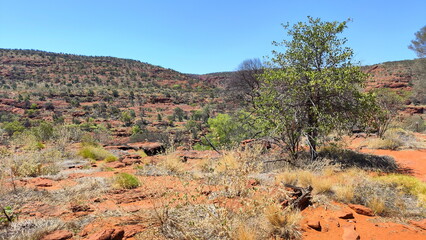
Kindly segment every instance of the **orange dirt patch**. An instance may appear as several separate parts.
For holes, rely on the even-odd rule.
[[[423,229],[417,226],[409,224],[403,224],[388,222],[383,219],[375,217],[371,217],[358,214],[346,205],[337,203],[333,203],[330,207],[321,206],[316,208],[310,207],[304,210],[301,215],[305,216],[301,222],[301,226],[303,231],[303,239],[327,240],[332,239],[342,239],[344,234],[347,235],[359,235],[361,239],[392,239],[396,240],[405,239],[415,240],[426,239],[426,231]],[[342,212],[351,212],[354,218],[345,219],[339,218]],[[318,229],[318,221],[320,227]]]
[[[361,152],[378,155],[385,155],[393,157],[396,161],[406,173],[410,174],[422,180],[422,181],[426,181],[426,149],[410,150],[402,150],[394,151],[390,150],[368,149],[362,149]]]

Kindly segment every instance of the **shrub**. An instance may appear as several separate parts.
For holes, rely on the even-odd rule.
[[[137,177],[133,175],[126,173],[118,173],[114,178],[114,182],[117,187],[125,189],[132,189],[136,188],[140,186],[140,183]]]
[[[108,159],[108,161],[117,160],[117,157],[101,147],[91,146],[84,146],[83,149],[82,147],[78,153],[78,154],[84,158],[88,158],[94,160],[104,160]]]
[[[426,197],[426,183],[425,183],[418,179],[414,177],[406,175],[400,174],[389,174],[391,175],[377,177],[377,181],[378,180],[385,183],[393,184],[395,185],[406,193],[411,194],[415,196],[420,197],[421,200],[425,195]]]
[[[368,145],[371,148],[396,150],[401,147],[416,147],[416,140],[413,134],[404,130],[405,129],[397,128],[392,128],[387,131],[382,138],[375,139],[370,141]]]
[[[111,156],[107,156],[104,160],[106,162],[113,162],[119,160],[117,159],[119,158],[114,155],[109,155]]]

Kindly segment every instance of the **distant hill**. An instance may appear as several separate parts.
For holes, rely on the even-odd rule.
[[[109,57],[96,57],[54,53],[34,50],[22,50],[0,49],[0,76],[1,80],[5,80],[12,79],[17,84],[26,82],[31,86],[38,83],[61,84],[82,84],[86,86],[99,86],[97,85],[131,88],[153,84],[190,84],[192,88],[196,79],[173,70],[160,67],[134,60]]]

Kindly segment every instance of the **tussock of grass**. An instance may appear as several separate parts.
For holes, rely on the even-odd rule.
[[[215,172],[220,173],[225,172],[231,170],[235,170],[239,168],[240,167],[240,163],[235,153],[232,152],[224,154],[220,159],[219,159],[215,168]]]
[[[138,178],[133,175],[126,173],[118,173],[114,178],[114,183],[117,187],[125,189],[132,189],[136,188],[140,186],[140,182],[139,182]]]
[[[240,225],[237,230],[234,237],[232,238],[235,240],[255,240],[256,238],[256,236],[253,230],[250,229],[243,225]]]
[[[425,200],[426,192],[426,183],[425,183],[418,179],[414,177],[406,175],[398,174],[389,174],[391,175],[382,176],[375,178],[381,182],[382,182],[390,184],[394,184],[400,189],[406,193],[416,196],[421,202],[420,204],[424,205],[426,204]]]
[[[377,196],[374,196],[369,199],[367,203],[367,207],[368,207],[373,210],[374,213],[379,215],[385,212],[386,210],[386,206],[385,201],[381,198]]]
[[[270,225],[272,235],[280,237],[286,239],[292,239],[300,237],[301,233],[299,229],[299,221],[301,220],[302,216],[299,211],[287,209],[283,209],[278,205],[274,204],[267,207],[265,211],[265,215],[267,220]]]
[[[369,141],[368,146],[370,148],[377,149],[381,149],[396,150],[404,144],[400,141],[396,139],[384,139],[376,138],[378,139],[373,139]]]
[[[166,169],[167,170],[174,173],[180,174],[184,172],[185,170],[185,164],[181,161],[179,157],[174,154],[170,154],[166,156],[166,158],[160,165]]]
[[[396,150],[400,148],[405,147],[411,148],[416,147],[416,139],[414,135],[410,132],[400,128],[391,128],[384,134],[383,138],[379,138],[370,140],[368,144],[369,149],[370,148],[381,149],[385,149]]]
[[[78,154],[84,158],[86,158],[94,160],[108,160],[109,162],[116,161],[117,159],[117,157],[108,151],[100,147],[89,145],[82,147],[78,153]]]
[[[336,199],[343,202],[348,203],[352,202],[352,201],[354,198],[355,193],[354,192],[354,187],[350,185],[346,184],[339,184],[334,186],[333,186],[332,190],[333,189]]]

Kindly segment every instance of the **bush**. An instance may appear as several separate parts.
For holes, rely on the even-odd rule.
[[[399,148],[404,147],[413,148],[411,147],[416,147],[416,140],[415,136],[411,133],[400,128],[393,128],[386,131],[386,132],[383,137],[383,138],[374,139],[369,142],[369,148],[384,149],[396,150]]]
[[[108,161],[117,160],[117,157],[108,151],[100,147],[92,146],[84,146],[83,149],[82,147],[78,153],[78,154],[84,158],[88,158],[94,160],[104,160]]]
[[[417,197],[421,200],[423,200],[426,195],[426,183],[425,183],[418,179],[414,177],[406,175],[398,174],[390,174],[392,175],[382,176],[378,177],[377,179],[382,182],[387,183],[393,184],[395,185],[406,193],[413,195]],[[422,203],[426,205],[426,201]]]
[[[126,173],[120,173],[115,176],[114,181],[116,186],[125,189],[132,189],[136,188],[140,186],[140,182],[139,182],[138,178],[133,175]]]

